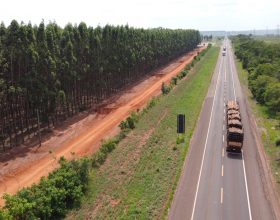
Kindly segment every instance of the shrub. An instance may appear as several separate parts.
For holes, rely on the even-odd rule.
[[[162,93],[163,95],[164,93],[164,95],[169,93],[170,91],[170,87],[169,87],[166,85],[165,84],[163,81],[161,89]]]
[[[135,120],[130,116],[126,119],[129,130],[130,129],[134,129],[135,127]]]
[[[94,167],[98,167],[104,163],[106,159],[106,157],[107,155],[100,151],[99,151],[95,153],[92,158],[92,166]]]
[[[100,151],[96,154],[97,156],[97,162],[100,166],[101,165],[105,162],[107,155],[104,153]]]
[[[199,53],[199,57],[200,57],[204,56],[208,49],[207,49],[203,50],[203,51]]]
[[[108,154],[109,153],[115,149],[117,144],[121,139],[120,137],[116,137],[118,138],[110,139],[109,139],[102,143],[101,147],[100,147],[99,151],[93,154],[91,162],[92,162],[92,167],[98,167],[104,163]],[[121,133],[124,133],[122,130]]]
[[[126,137],[128,130],[121,130],[120,132],[116,137],[116,144],[117,144],[123,139]]]
[[[114,139],[110,139],[108,140],[103,143],[102,144],[100,148],[100,151],[104,153],[105,154],[109,153],[110,152],[115,149],[116,145],[116,142],[118,142]]]
[[[60,168],[49,174],[48,178],[43,177],[39,184],[20,190],[16,195],[10,195],[6,194],[4,197],[6,203],[4,208],[7,212],[0,211],[5,214],[0,214],[0,216],[8,213],[12,219],[55,219],[64,217],[68,209],[73,207],[79,205],[87,184],[88,182],[89,160],[86,159],[67,161],[62,157],[59,162]]]
[[[271,111],[276,112],[280,112],[280,82],[271,82],[273,83],[268,83],[268,84],[264,93],[264,97],[265,103]]]
[[[280,146],[280,137],[278,137],[275,142],[276,147],[277,146]]]
[[[8,211],[1,209],[0,210],[0,220],[12,220],[12,216],[10,215]]]
[[[130,116],[131,118],[134,122],[135,123],[137,123],[139,120],[139,116],[136,112],[132,112]]]
[[[183,71],[182,70],[178,76],[179,80],[180,79],[184,78],[187,74],[187,72],[188,71],[184,70]]]
[[[172,77],[171,82],[172,85],[177,85],[177,82],[178,78],[176,77]]]
[[[155,107],[156,102],[156,98],[153,97],[149,102],[146,108],[149,109],[151,109],[154,105]]]
[[[120,122],[119,127],[122,129],[120,130],[124,130],[128,128],[128,125],[126,119],[125,121],[121,121],[121,124]]]
[[[139,115],[137,113],[133,112],[126,120],[121,122],[119,126],[122,129],[120,130],[133,129],[135,128],[135,124],[137,123],[139,119]]]
[[[185,68],[186,72],[187,71],[191,69],[191,64],[187,64]]]
[[[92,164],[91,162],[92,166],[92,167],[96,168],[99,167],[100,164],[96,161],[99,161],[97,160],[97,156],[98,152],[96,153],[94,153],[92,157]]]
[[[179,144],[184,143],[185,139],[183,135],[178,135],[176,139],[176,143]]]

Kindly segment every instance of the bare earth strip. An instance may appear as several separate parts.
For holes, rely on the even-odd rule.
[[[155,71],[152,75],[133,87],[126,90],[120,95],[113,98],[108,102],[99,111],[86,115],[77,115],[75,119],[84,118],[76,123],[70,122],[76,119],[67,120],[70,125],[67,126],[67,122],[62,126],[55,129],[52,136],[43,142],[41,147],[35,147],[29,148],[26,146],[16,148],[7,154],[0,157],[0,198],[5,193],[13,194],[23,187],[29,186],[39,181],[42,176],[46,176],[57,167],[57,161],[62,156],[69,159],[82,156],[89,155],[97,151],[100,142],[106,137],[115,135],[118,131],[118,124],[124,119],[129,116],[131,112],[143,108],[150,98],[160,94],[162,82],[169,82],[173,76],[176,76],[197,54],[197,52],[205,48],[199,48],[187,54],[172,62],[162,69]],[[1,199],[0,204],[4,204]]]

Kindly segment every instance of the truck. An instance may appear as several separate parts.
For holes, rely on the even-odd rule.
[[[227,102],[226,109],[226,114],[227,134],[227,142],[226,151],[229,153],[241,153],[241,150],[243,146],[244,135],[243,128],[240,111],[238,102],[236,101],[232,101],[232,100]]]
[[[222,55],[225,56],[226,54],[226,47],[224,46],[222,51]]]

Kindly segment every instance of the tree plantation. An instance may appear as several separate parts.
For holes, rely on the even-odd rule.
[[[0,143],[3,150],[22,143],[39,131],[50,127],[81,111],[94,107],[103,100],[146,75],[156,68],[177,57],[195,48],[201,39],[198,30],[174,30],[158,28],[154,29],[138,29],[126,26],[109,26],[92,28],[83,23],[74,26],[70,24],[62,28],[55,23],[44,24],[44,21],[38,26],[27,25],[14,20],[7,28],[2,22],[0,29]]]

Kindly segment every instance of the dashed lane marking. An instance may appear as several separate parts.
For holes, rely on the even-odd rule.
[[[221,59],[220,64],[218,71],[218,75],[215,87],[214,98],[213,97],[213,102],[210,115],[210,121],[209,121],[207,133],[205,142],[204,149],[202,157],[202,160],[200,168],[198,180],[196,188],[195,198],[194,199],[194,203],[192,211],[191,220],[193,220],[195,211],[197,198],[200,182],[204,161],[206,149],[210,128],[215,103],[217,91],[218,86],[221,73],[222,60]]]
[[[246,191],[247,201],[249,216],[249,220],[252,220],[251,209],[250,205],[250,201],[248,189],[247,179],[246,174],[246,170],[245,166],[244,157],[243,150],[242,153],[242,159],[243,169],[245,184]],[[233,61],[233,57],[231,53],[229,53],[229,61],[231,73],[232,82],[233,86],[234,96],[235,102],[236,100],[235,85],[233,77],[233,68],[234,64]]]
[[[220,201],[222,205],[223,203],[223,188],[221,186],[221,192]]]

